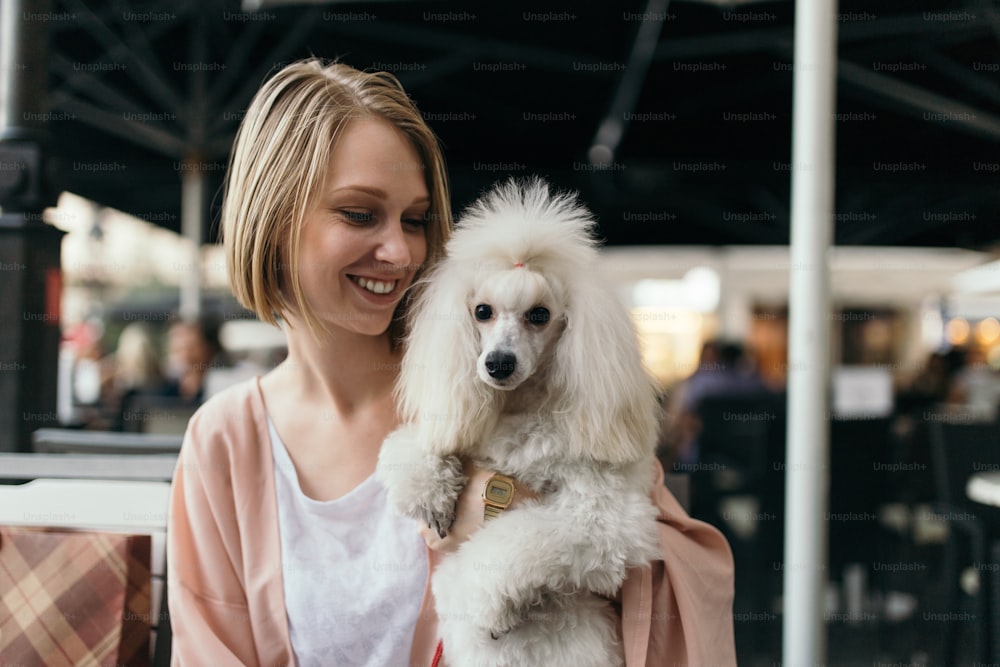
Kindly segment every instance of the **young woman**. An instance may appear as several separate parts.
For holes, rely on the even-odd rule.
[[[223,233],[233,290],[240,302],[267,322],[283,321],[288,341],[288,358],[268,374],[213,396],[190,421],[174,479],[168,535],[168,583],[175,665],[335,665],[346,666],[443,665],[427,579],[439,554],[454,548],[483,521],[481,493],[490,471],[472,471],[453,532],[445,540],[392,512],[373,473],[382,439],[400,423],[391,393],[401,358],[408,289],[439,257],[452,225],[444,163],[436,138],[394,77],[311,60],[290,64],[265,83],[252,102],[236,138],[223,205]],[[664,560],[634,572],[621,592],[622,632],[630,664],[733,664],[731,555],[723,538],[712,528],[689,519],[665,489],[654,498],[663,513]]]

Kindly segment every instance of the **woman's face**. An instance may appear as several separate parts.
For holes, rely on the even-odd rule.
[[[431,204],[424,176],[424,167],[417,152],[402,133],[387,121],[380,119],[354,120],[343,130],[331,154],[327,180],[303,222],[298,262],[292,267],[299,271],[305,299],[321,322],[332,330],[343,329],[367,335],[381,335],[387,330],[396,307],[426,256],[426,215]]]

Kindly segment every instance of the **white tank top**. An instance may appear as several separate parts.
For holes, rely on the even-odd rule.
[[[415,521],[398,515],[388,506],[385,489],[373,475],[343,497],[324,502],[311,499],[302,492],[292,460],[269,417],[274,464],[285,602],[292,645],[299,667],[391,667],[408,665],[416,621],[420,610],[428,576],[426,549]]]

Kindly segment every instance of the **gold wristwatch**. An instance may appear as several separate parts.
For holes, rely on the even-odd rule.
[[[515,492],[514,479],[508,476],[496,473],[487,480],[482,496],[484,503],[484,519],[489,520],[500,516],[504,510],[510,506],[513,500]]]

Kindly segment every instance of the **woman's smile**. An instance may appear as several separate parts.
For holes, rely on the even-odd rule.
[[[401,281],[394,279],[377,279],[347,274],[349,281],[355,285],[363,297],[375,304],[384,305],[394,304],[398,301],[401,294]]]

